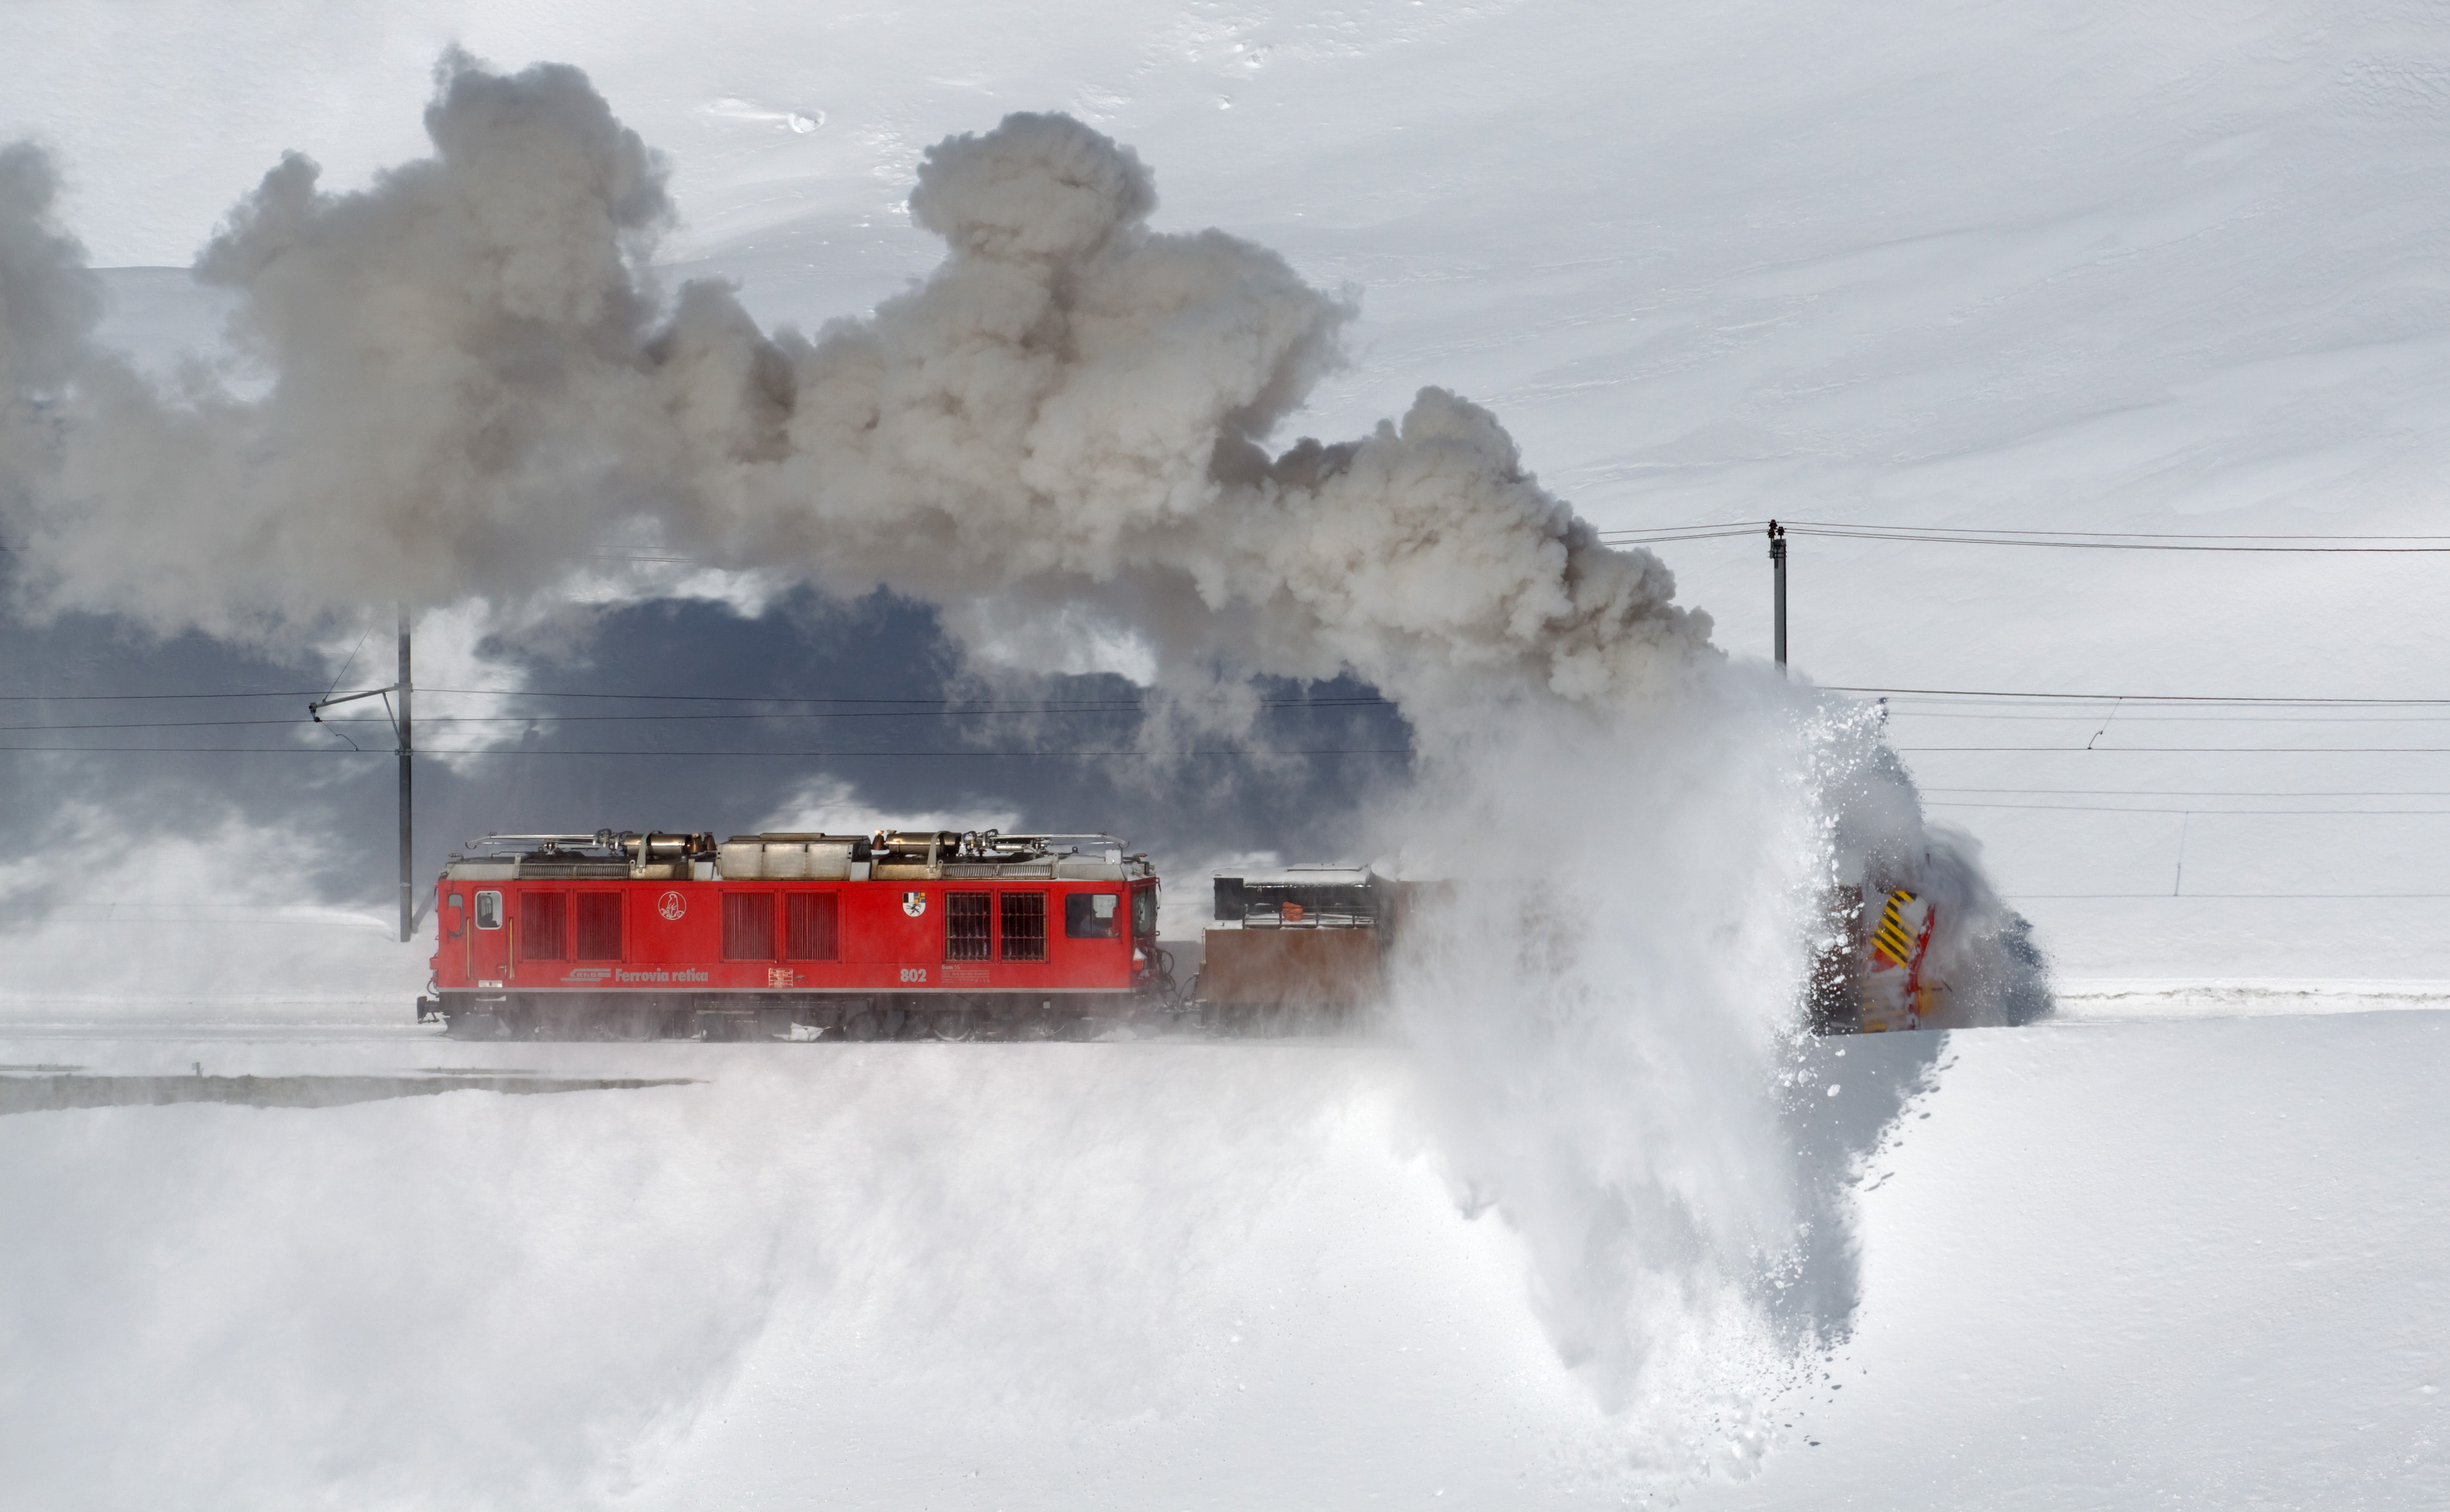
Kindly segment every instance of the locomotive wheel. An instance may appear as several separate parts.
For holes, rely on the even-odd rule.
[[[908,1015],[901,1009],[863,1009],[848,1017],[844,1023],[844,1037],[854,1041],[868,1042],[901,1037]]]
[[[933,1016],[931,1031],[935,1038],[941,1041],[965,1041],[975,1037],[977,1032],[968,1012],[961,1010],[939,1012]]]

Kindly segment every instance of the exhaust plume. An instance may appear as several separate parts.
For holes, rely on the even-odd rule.
[[[1158,688],[1208,699],[1253,677],[1361,676],[1401,702],[1420,739],[1420,789],[1382,816],[1417,873],[1462,882],[1438,948],[1408,973],[1403,1014],[1461,1201],[1502,1211],[1531,1243],[1551,1331],[1610,1405],[1689,1403],[1716,1362],[1771,1360],[1840,1335],[1853,1302],[1842,1153],[1799,1151],[1779,1114],[1820,890],[1847,882],[1912,883],[1954,910],[1964,1017],[1996,1022],[2042,1002],[2037,962],[1957,836],[1925,828],[1911,783],[1857,712],[1721,653],[1656,555],[1614,549],[1536,480],[1490,413],[1437,387],[1357,440],[1268,444],[1336,358],[1351,301],[1309,286],[1277,254],[1219,231],[1153,231],[1154,179],[1133,152],[1063,115],[1020,114],[926,150],[909,210],[947,249],[933,275],[864,319],[767,332],[718,281],[659,294],[650,262],[674,214],[660,161],[569,67],[500,74],[451,54],[425,119],[434,154],[336,195],[301,155],[278,164],[204,246],[195,276],[237,296],[236,334],[259,386],[157,387],[89,339],[99,301],[76,246],[49,220],[50,170],[31,147],[0,154],[0,477],[24,611],[95,611],[226,636],[282,636],[396,599],[424,606],[551,595],[593,552],[657,547],[857,595],[881,583],[938,606],[956,633],[1092,623],[1146,647]]]
[[[451,57],[426,120],[436,152],[353,194],[321,192],[311,160],[288,155],[235,210],[196,262],[196,277],[239,296],[236,336],[271,381],[262,398],[152,392],[113,357],[79,347],[93,312],[72,245],[45,228],[46,195],[10,196],[10,321],[32,328],[19,390],[73,377],[51,433],[60,450],[15,522],[32,545],[21,591],[35,609],[126,612],[162,629],[303,621],[398,599],[423,605],[547,591],[584,552],[640,538],[733,566],[791,566],[852,593],[880,582],[950,607],[982,596],[1099,608],[1147,637],[1166,668],[1201,660],[1301,677],[1349,669],[1408,687],[1467,677],[1482,688],[1543,688],[1578,701],[1634,691],[1706,643],[1708,620],[1672,605],[1673,578],[1647,553],[1612,552],[1529,476],[1493,417],[1447,392],[1426,388],[1406,417],[1357,441],[1269,455],[1261,444],[1331,363],[1350,304],[1310,287],[1275,254],[1220,232],[1153,233],[1154,182],[1134,154],[1065,116],[1023,115],[928,149],[910,204],[914,222],[946,241],[947,261],[922,287],[814,335],[761,331],[724,284],[691,282],[663,311],[647,263],[672,213],[660,163],[571,68],[538,67],[508,78]],[[18,175],[48,181],[22,148]]]

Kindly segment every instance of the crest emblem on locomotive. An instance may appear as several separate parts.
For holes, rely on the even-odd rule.
[[[678,890],[667,890],[658,901],[657,911],[665,921],[679,921],[687,912],[687,900]]]
[[[926,907],[926,897],[924,892],[910,891],[904,894],[902,907],[906,916],[916,919],[924,915]]]

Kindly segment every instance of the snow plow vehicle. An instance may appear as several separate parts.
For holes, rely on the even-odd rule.
[[[1933,943],[1941,921],[1935,901],[1907,889],[1873,886],[1834,888],[1826,905],[1827,935],[1815,961],[1809,996],[1814,1030],[1823,1034],[1877,1033],[1947,1026],[1948,986],[1931,971]]]

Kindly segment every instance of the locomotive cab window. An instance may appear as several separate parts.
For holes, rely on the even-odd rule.
[[[1075,940],[1114,939],[1118,937],[1117,921],[1118,901],[1114,894],[1099,893],[1095,894],[1075,894],[1065,897],[1064,907],[1066,938]]]
[[[498,891],[481,890],[476,893],[475,921],[477,929],[492,930],[500,928],[503,922],[501,895]]]
[[[1157,899],[1155,889],[1143,887],[1133,892],[1132,897],[1133,934],[1138,938],[1153,938],[1157,935]]]

